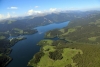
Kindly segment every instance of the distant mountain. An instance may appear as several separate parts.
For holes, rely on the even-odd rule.
[[[78,18],[89,17],[93,15],[100,14],[100,11],[64,11],[66,12],[54,13],[43,16],[39,16],[35,17],[31,15],[31,16],[22,17],[14,18],[7,19],[0,21],[0,32],[3,32],[10,31],[15,28],[22,29],[22,30],[29,29],[33,28],[38,26],[45,25],[53,23],[57,23],[66,21],[70,21]]]
[[[9,19],[5,19],[0,21],[0,63],[1,64],[0,67],[4,67],[6,64],[11,61],[11,58],[8,55],[11,52],[11,49],[10,48],[12,45],[11,45],[12,42],[14,44],[16,43],[16,41],[19,41],[15,39],[11,41],[10,40],[8,40],[8,38],[11,35],[11,36],[16,36],[16,35],[19,36],[19,35],[24,35],[24,34],[33,34],[33,33],[36,33],[37,31],[36,29],[32,29],[38,26],[47,25],[47,24],[51,24],[51,23],[61,23],[65,21],[70,21],[70,23],[68,24],[68,26],[60,30],[53,30],[53,31],[49,31],[52,32],[50,33],[50,37],[51,37],[51,34],[52,36],[59,36],[59,38],[64,39],[66,40],[67,37],[67,40],[76,41],[76,42],[87,42],[87,43],[91,42],[91,43],[97,43],[97,44],[100,43],[100,33],[99,30],[100,30],[99,28],[100,28],[100,24],[99,21],[100,21],[100,11],[63,11],[59,13],[52,13],[47,15],[41,15],[41,16],[33,16],[31,15],[31,16],[25,16],[25,17],[9,18]],[[74,44],[73,46],[69,46],[70,47],[74,50],[73,47],[74,46],[75,50],[76,50],[77,46],[78,48],[83,49],[85,48],[85,50],[82,50],[84,54],[83,54],[83,56],[80,57],[80,55],[78,56],[79,57],[79,59],[77,58],[76,59],[78,59],[78,61],[76,60],[76,62],[79,62],[79,60],[81,60],[82,59],[83,60],[85,58],[86,59],[88,58],[89,59],[89,62],[91,62],[90,59],[93,59],[94,60],[95,55],[97,55],[100,54],[100,53],[96,53],[96,52],[98,52],[98,49],[94,47],[93,49],[92,48],[90,49],[90,48],[88,48],[88,47],[86,48],[86,46],[88,46],[88,45],[85,44],[85,45],[80,46],[80,44],[79,45],[76,44],[76,46],[74,46],[75,44],[73,43]],[[57,50],[58,48],[63,49],[63,47],[65,48],[65,46],[68,47],[68,43],[63,43],[64,42],[59,40],[58,41],[55,41],[52,44],[56,44],[56,45],[53,45],[53,47],[60,43],[60,45],[59,46],[57,46]],[[53,57],[51,56],[52,58],[55,58],[55,55],[57,56],[60,55],[61,56],[61,53],[60,54],[58,52],[61,52],[61,51],[58,51],[58,52],[57,51],[53,53],[50,53],[54,55]],[[94,54],[94,55],[92,54],[94,49],[94,48],[97,49],[94,53],[96,53],[96,54]],[[82,65],[86,65],[81,63],[77,65],[80,65],[79,67]],[[87,62],[86,62],[87,60],[83,62],[87,64]],[[60,36],[61,34],[64,34],[62,36]],[[72,42],[71,42],[71,44],[69,43],[70,45],[72,44]],[[88,57],[87,54],[89,54]],[[97,58],[100,57],[98,56]],[[57,35],[59,33],[59,35]],[[57,52],[57,54],[55,54]],[[91,54],[90,52],[92,52]],[[37,57],[41,55],[39,55]],[[77,55],[75,57],[77,57]],[[90,56],[92,57],[90,58]],[[96,62],[96,61],[93,61]],[[96,65],[96,64],[93,64]],[[86,67],[86,66],[83,66]],[[73,28],[75,28],[73,29]],[[47,32],[47,33],[49,33]],[[69,32],[67,33],[67,32]],[[68,39],[68,38],[70,38]],[[92,41],[94,41],[92,42]],[[64,46],[62,47],[62,46]],[[47,49],[47,50],[49,50]],[[57,54],[59,54],[57,55]],[[86,57],[87,56],[87,58]],[[59,59],[59,57],[58,58]],[[82,58],[80,59],[80,58]],[[52,33],[52,34],[51,33]],[[57,33],[57,34],[56,33]],[[84,35],[84,36],[83,36]],[[97,39],[96,39],[97,38]],[[64,44],[64,45],[63,44]],[[51,46],[51,45],[50,45]],[[61,46],[60,45],[61,45]],[[82,46],[83,46],[83,47]],[[90,47],[90,46],[89,46]],[[98,47],[98,46],[97,46]],[[90,51],[89,51],[90,50]],[[92,50],[92,51],[91,51]],[[84,52],[85,51],[85,52]],[[100,52],[100,51],[99,52]],[[73,53],[73,52],[72,52]],[[38,54],[38,53],[37,53]],[[41,53],[40,53],[41,54]],[[90,53],[90,54],[89,53]],[[92,56],[93,55],[93,56]],[[38,59],[38,58],[37,58]],[[90,59],[89,58],[90,58]],[[67,59],[68,60],[68,59]],[[72,60],[72,59],[71,59]],[[32,62],[33,63],[33,62]],[[70,66],[70,65],[69,65]],[[92,65],[93,66],[93,65]],[[91,67],[91,66],[90,67]]]

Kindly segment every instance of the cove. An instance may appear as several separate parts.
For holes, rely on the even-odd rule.
[[[27,39],[17,42],[12,48],[12,53],[11,51],[10,57],[14,58],[13,59],[7,66],[8,67],[27,67],[27,65],[30,59],[32,59],[32,57],[33,57],[35,53],[39,52],[40,48],[41,47],[36,44],[41,40],[44,39],[44,36],[47,31],[52,30],[58,28],[59,29],[64,27],[68,25],[69,21],[61,23],[59,23],[55,24],[57,23],[50,24],[45,26],[41,26],[34,28],[38,30],[38,33],[37,33],[30,35],[24,35]]]

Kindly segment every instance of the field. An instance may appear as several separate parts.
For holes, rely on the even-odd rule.
[[[53,42],[53,40],[48,39],[42,40],[37,44],[42,46],[47,45],[51,45]]]
[[[74,63],[72,58],[77,54],[79,53],[82,54],[84,53],[79,49],[75,49],[67,48],[61,49],[63,50],[62,54],[63,58],[60,60],[54,60],[49,57],[49,53],[52,52],[56,51],[55,47],[57,46],[53,46],[49,44],[50,45],[46,45],[41,48],[43,48],[42,52],[43,50],[44,56],[42,56],[40,60],[36,65],[38,67],[65,67],[66,66],[67,67],[67,65],[72,65],[70,66],[76,67],[76,63]],[[33,57],[33,60],[32,58],[28,64],[30,66],[35,66],[34,62],[31,61],[33,61],[35,57]],[[48,42],[50,42],[50,40],[45,40]],[[44,42],[43,39],[42,42]]]
[[[49,38],[58,37],[58,38],[63,40],[62,42],[61,40],[53,41],[54,40],[50,41],[49,40],[43,41],[43,40],[39,42],[42,45],[40,53],[42,50],[43,54],[41,57],[38,58],[40,59],[34,66],[34,62],[29,61],[29,66],[42,67],[100,67],[100,16],[99,14],[96,18],[96,16],[92,16],[92,14],[90,17],[86,17],[75,19],[75,20],[70,22],[68,26],[61,29],[57,29],[51,30],[46,33],[45,38]],[[36,60],[35,55],[32,59],[32,61]],[[68,42],[63,42],[66,41]]]
[[[90,41],[96,41],[96,38],[98,37],[92,37],[88,38]]]
[[[23,30],[16,28],[13,29],[18,32],[15,33],[23,34]]]
[[[3,36],[0,36],[0,40],[5,39],[7,37]]]

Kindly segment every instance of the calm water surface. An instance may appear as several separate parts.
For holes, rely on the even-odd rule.
[[[20,41],[13,46],[12,49],[13,49],[10,55],[10,57],[14,58],[13,59],[7,66],[8,67],[27,67],[27,65],[30,59],[32,59],[32,58],[36,52],[37,53],[40,49],[40,45],[39,47],[37,44],[40,40],[44,39],[44,36],[45,32],[49,31],[50,30],[58,28],[59,29],[64,27],[68,25],[69,21],[67,22],[65,22],[57,24],[55,23],[44,26],[40,26],[35,28],[36,29],[40,32],[30,35],[26,35],[24,36],[28,38],[27,39]]]

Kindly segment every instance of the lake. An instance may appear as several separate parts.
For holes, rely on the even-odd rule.
[[[35,53],[39,52],[40,48],[41,47],[36,44],[41,40],[44,39],[44,35],[47,31],[52,30],[58,28],[59,29],[67,26],[69,22],[68,20],[67,22],[59,23],[55,24],[57,23],[50,24],[45,26],[41,26],[34,28],[38,30],[38,33],[37,33],[30,35],[23,35],[28,38],[26,39],[18,42],[11,48],[13,49],[10,55],[10,57],[14,58],[13,59],[7,66],[8,67],[27,67],[27,65],[29,61],[30,60],[31,60]]]

